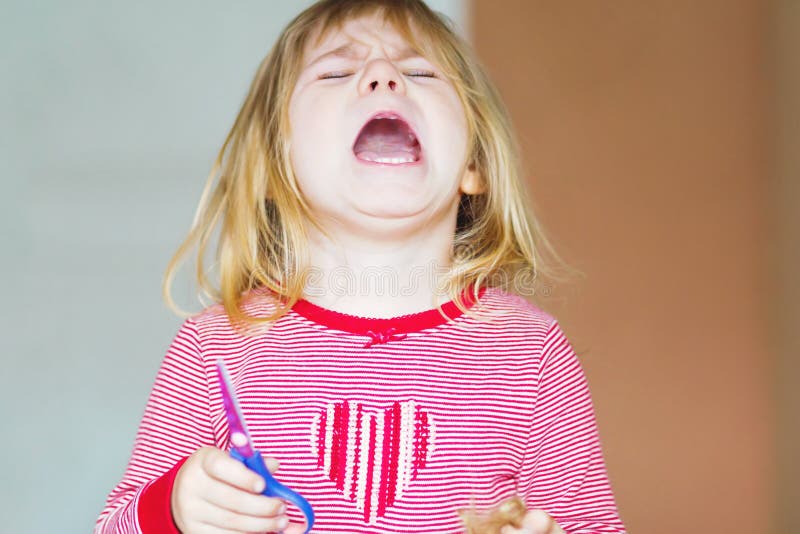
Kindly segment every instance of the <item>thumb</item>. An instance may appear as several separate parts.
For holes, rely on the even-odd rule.
[[[269,456],[264,456],[263,458],[266,466],[270,473],[274,473],[278,470],[280,465],[277,459]]]

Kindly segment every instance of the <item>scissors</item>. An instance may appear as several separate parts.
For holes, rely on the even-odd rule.
[[[306,521],[306,534],[310,531],[314,523],[314,513],[310,504],[303,496],[276,480],[266,467],[261,453],[253,447],[251,438],[247,428],[232,387],[228,373],[222,360],[217,360],[217,366],[219,382],[222,394],[223,404],[230,430],[231,456],[241,462],[247,467],[264,478],[266,483],[263,495],[281,499],[296,506],[304,514]]]

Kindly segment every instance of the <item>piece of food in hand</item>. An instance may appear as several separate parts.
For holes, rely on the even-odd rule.
[[[512,526],[515,528],[521,528],[523,520],[527,512],[526,506],[521,498],[517,497],[513,497],[504,501],[495,508],[487,513],[482,514],[473,509],[463,510],[458,511],[466,528],[466,534],[500,534],[502,528],[506,526]]]

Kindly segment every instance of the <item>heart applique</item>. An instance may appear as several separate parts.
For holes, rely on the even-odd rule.
[[[362,404],[345,401],[330,404],[316,415],[312,423],[311,440],[312,453],[317,457],[317,464],[335,484],[337,489],[363,512],[365,522],[372,523],[376,519],[385,515],[387,508],[403,495],[420,470],[426,466],[434,447],[435,427],[431,416],[414,401],[394,402],[390,407],[375,413],[367,413]]]

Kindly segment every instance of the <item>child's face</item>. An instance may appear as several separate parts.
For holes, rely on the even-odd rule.
[[[364,17],[348,21],[340,31],[331,31],[317,47],[312,43],[305,52],[303,65],[289,106],[291,159],[299,185],[312,210],[322,223],[355,228],[397,229],[450,220],[454,225],[460,191],[474,194],[478,185],[477,177],[466,166],[468,135],[464,110],[454,87],[430,61],[414,54],[400,34],[377,17]]]

